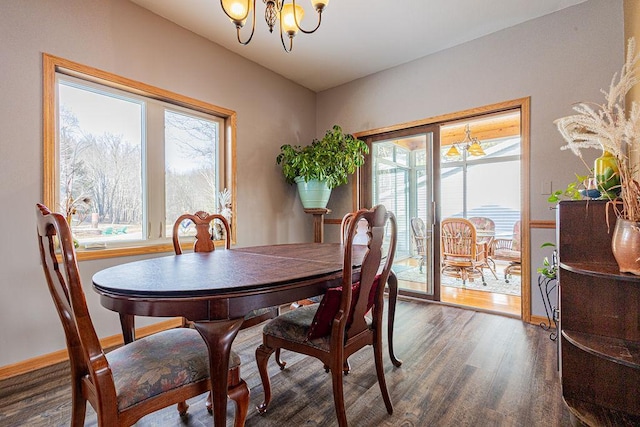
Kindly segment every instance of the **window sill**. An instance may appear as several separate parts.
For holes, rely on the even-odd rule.
[[[172,252],[173,252],[173,246],[171,243],[165,244],[145,245],[122,247],[98,249],[78,249],[76,252],[77,260],[80,261],[100,259],[119,257]]]

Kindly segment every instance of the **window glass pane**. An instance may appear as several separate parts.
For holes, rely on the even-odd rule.
[[[405,149],[400,147],[396,147],[396,163],[397,163],[404,166],[408,166],[409,164],[409,151]]]
[[[167,236],[171,235],[174,222],[181,214],[202,211],[210,213],[218,213],[218,196],[219,188],[217,154],[219,127],[217,122],[182,113],[166,110],[165,115],[165,190],[166,228]],[[194,227],[187,227],[185,222],[185,227],[179,230],[185,235],[195,235]]]
[[[441,168],[441,218],[454,217],[462,217],[463,215],[464,198],[463,175],[463,168],[460,166],[451,166],[443,164]]]
[[[495,232],[498,237],[510,237],[512,233],[515,222],[520,219],[520,164],[519,160],[489,164],[480,164],[468,167],[467,188],[467,202],[468,216],[477,216],[479,212],[492,212],[491,218],[495,221]]]
[[[81,246],[91,243],[143,239],[142,154],[142,136],[144,105],[139,101],[103,92],[95,88],[61,80],[58,85],[59,105],[59,170],[60,174],[59,197],[62,212],[66,214],[75,238]]]

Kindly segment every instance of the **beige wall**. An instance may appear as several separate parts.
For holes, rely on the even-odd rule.
[[[640,0],[624,0],[624,18],[625,40],[635,36],[636,48],[636,53],[640,52]],[[635,101],[640,104],[640,84],[637,84],[629,93],[627,99],[629,109],[630,107],[631,101]]]
[[[45,52],[234,110],[238,113],[237,153],[238,211],[238,244],[242,246],[281,242],[310,240],[312,235],[311,219],[302,212],[294,188],[285,183],[274,160],[282,143],[307,144],[315,135],[315,93],[291,82],[125,0],[94,1],[80,0],[13,0],[0,2],[0,67],[2,71],[0,107],[0,199],[2,203],[0,272],[0,366],[65,348],[61,327],[48,292],[40,264],[35,233],[35,203],[42,200],[42,78],[41,53]],[[101,268],[128,260],[119,258],[80,263],[90,310],[100,337],[119,333],[117,315],[101,307],[90,281],[93,273]]]
[[[318,129],[339,121],[350,132],[359,132],[413,121],[524,97],[531,97],[531,117],[530,220],[553,220],[555,215],[541,190],[543,181],[552,181],[554,190],[562,188],[575,179],[574,173],[585,174],[586,168],[571,152],[560,150],[563,140],[553,124],[554,119],[571,114],[571,103],[582,101],[604,102],[599,89],[607,88],[613,75],[623,64],[624,45],[622,0],[592,0],[391,69],[367,77],[318,94]],[[539,249],[542,242],[555,240],[554,231],[537,229],[531,233],[532,315],[545,315],[537,286],[536,268],[544,256]],[[348,194],[345,190],[344,198],[330,200],[335,213],[341,214],[348,205]],[[594,152],[589,162],[599,154]]]
[[[0,231],[4,243],[0,260],[0,319],[5,327],[0,330],[0,366],[65,348],[63,334],[48,293],[39,261],[34,229],[34,204],[42,198],[42,112],[41,55],[42,51],[238,111],[238,245],[243,246],[267,243],[309,240],[311,233],[311,220],[303,214],[293,187],[285,185],[274,160],[282,143],[305,144],[338,122],[348,133],[411,121],[524,96],[532,96],[532,154],[531,189],[532,219],[550,219],[554,216],[538,189],[543,178],[563,186],[581,166],[571,154],[557,150],[562,143],[551,122],[556,118],[570,113],[571,102],[600,99],[599,89],[607,86],[612,74],[619,69],[623,53],[622,0],[595,0],[322,93],[317,95],[220,47],[150,13],[125,0],[94,1],[78,0],[4,0],[0,9],[0,67],[2,71],[0,109],[0,199],[4,202]],[[126,260],[121,258],[80,263],[90,309],[100,337],[120,333],[117,316],[101,307],[89,283],[94,271]],[[338,216],[351,207],[349,189],[341,186],[329,202]],[[533,234],[532,249],[553,237]]]

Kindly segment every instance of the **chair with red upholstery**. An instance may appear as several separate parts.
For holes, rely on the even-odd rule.
[[[342,287],[328,289],[320,303],[304,306],[283,314],[267,323],[263,329],[263,343],[256,350],[256,358],[265,394],[264,401],[259,407],[259,411],[265,412],[271,400],[270,382],[267,370],[268,359],[273,352],[282,348],[317,358],[330,370],[333,386],[335,408],[339,425],[343,427],[347,425],[346,409],[343,393],[343,371],[348,358],[363,347],[372,345],[378,382],[387,411],[391,415],[393,408],[386,385],[382,355],[382,325],[384,288],[392,266],[396,247],[396,223],[394,215],[386,210],[384,206],[379,205],[370,210],[363,209],[355,213],[346,228],[346,240],[342,247],[344,254]],[[367,242],[368,251],[359,270],[354,271],[352,262],[355,236],[361,219],[366,220],[369,238]],[[382,245],[388,237],[388,244]]]
[[[189,406],[182,403],[187,399],[200,395],[210,389],[208,352],[205,342],[197,331],[185,328],[170,329],[145,337],[106,353],[102,348],[89,314],[80,277],[72,235],[68,224],[62,214],[50,212],[44,205],[37,204],[37,232],[42,264],[48,286],[64,330],[71,369],[72,414],[71,426],[84,426],[87,400],[95,410],[99,426],[130,426],[145,415],[176,403],[182,416]],[[236,404],[235,427],[244,425],[248,410],[249,390],[240,376],[240,358],[233,352],[229,364],[228,395]]]

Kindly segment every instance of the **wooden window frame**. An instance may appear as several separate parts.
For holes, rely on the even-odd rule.
[[[211,104],[101,70],[48,54],[43,52],[43,203],[56,212],[60,206],[57,191],[59,181],[57,131],[57,86],[56,74],[58,73],[80,78],[84,80],[181,107],[222,118],[224,120],[223,139],[225,146],[223,168],[224,187],[231,190],[232,212],[236,214],[236,131],[237,115],[235,111]],[[161,243],[143,244],[136,242],[130,245],[89,251],[78,250],[78,260],[84,260],[167,252],[174,251],[170,238]],[[236,221],[232,230],[232,243],[236,240]]]

